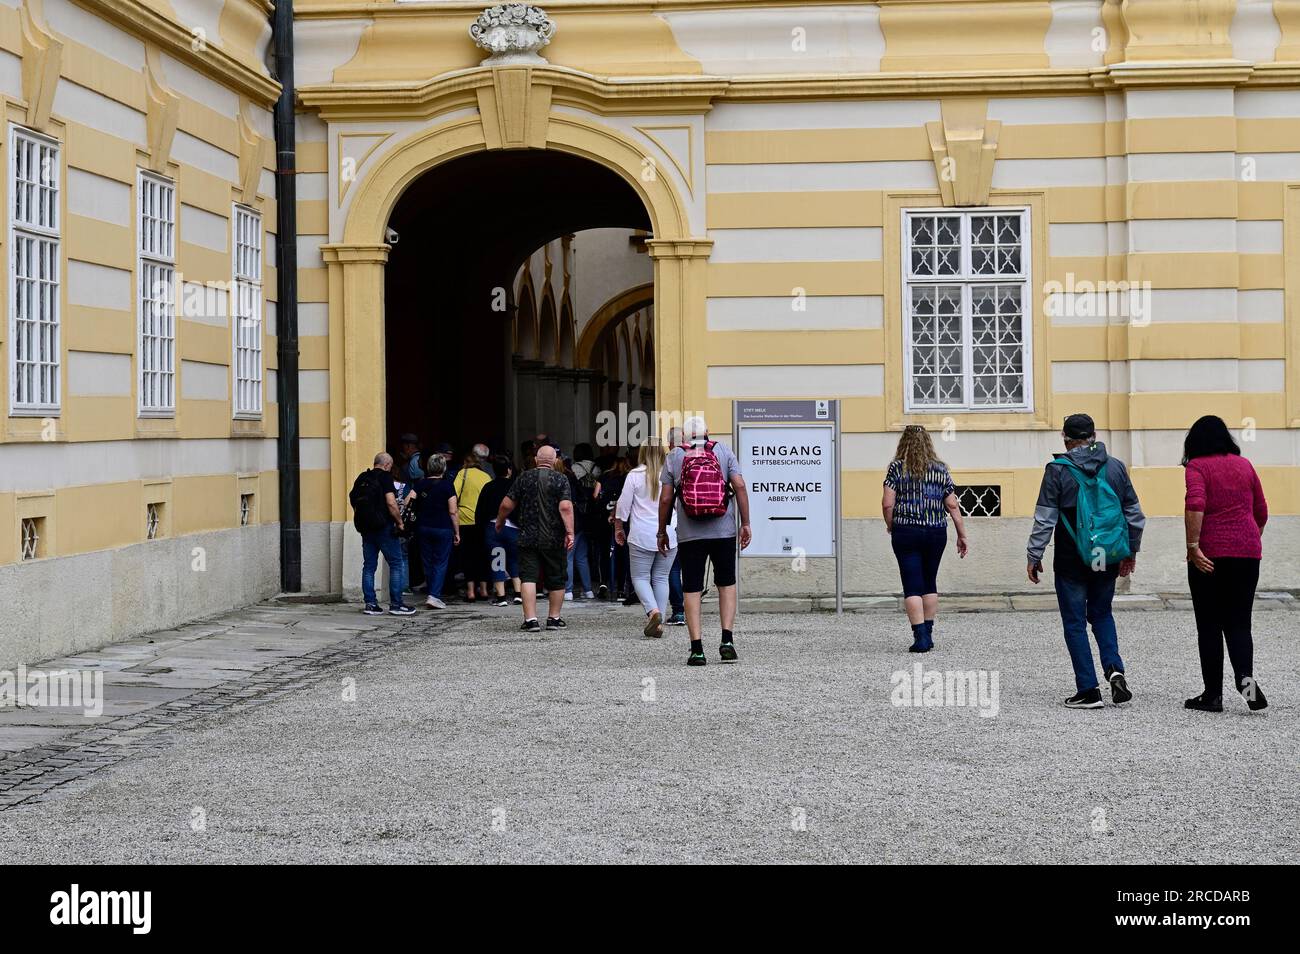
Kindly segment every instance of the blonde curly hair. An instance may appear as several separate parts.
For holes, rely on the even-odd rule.
[[[898,443],[895,458],[902,461],[904,473],[917,479],[923,478],[932,463],[942,463],[936,454],[931,437],[923,425],[912,424],[905,427]]]

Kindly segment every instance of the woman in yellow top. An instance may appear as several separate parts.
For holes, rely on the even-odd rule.
[[[480,458],[471,451],[465,455],[460,468],[453,481],[459,506],[459,518],[461,530],[460,556],[466,591],[466,602],[474,602],[477,598],[488,599],[488,582],[491,576],[484,545],[483,526],[475,524],[475,512],[480,493],[490,479],[480,466]]]

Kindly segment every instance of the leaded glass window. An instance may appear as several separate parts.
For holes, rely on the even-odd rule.
[[[1029,221],[1027,209],[957,211],[945,209],[904,212],[906,361],[906,410],[1029,410],[1031,405],[1030,336],[1032,305],[1029,293]]]

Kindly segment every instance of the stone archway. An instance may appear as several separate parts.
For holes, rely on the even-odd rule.
[[[690,234],[688,211],[668,177],[641,175],[653,158],[622,132],[577,114],[549,112],[549,96],[544,117],[529,116],[529,110],[540,105],[531,94],[502,96],[503,75],[521,70],[491,70],[497,94],[484,116],[485,97],[480,96],[480,115],[459,117],[417,132],[396,143],[352,187],[341,241],[321,247],[329,269],[330,326],[341,334],[342,347],[332,350],[331,380],[343,384],[332,389],[331,416],[345,423],[351,440],[341,436],[332,442],[336,520],[348,519],[346,493],[350,476],[365,468],[376,449],[383,446],[386,414],[384,389],[373,384],[384,372],[384,269],[390,247],[384,241],[390,214],[407,188],[426,171],[460,156],[505,147],[500,130],[522,126],[531,129],[532,145],[581,157],[607,167],[631,185],[645,205],[655,237],[646,244],[654,261],[655,319],[655,390],[660,406],[670,409],[705,405],[705,367],[687,363],[687,354],[701,354],[705,314],[705,263],[713,242]],[[503,111],[520,112],[513,120]]]
[[[385,378],[385,274],[389,251],[385,237],[392,212],[410,186],[425,173],[461,157],[507,151],[524,156],[535,149],[593,161],[625,181],[643,205],[654,237],[645,244],[654,264],[655,399],[666,410],[705,406],[707,373],[702,362],[706,290],[706,261],[713,242],[691,234],[690,213],[675,185],[664,175],[642,177],[643,170],[655,164],[644,146],[594,117],[548,110],[525,121],[501,116],[504,109],[530,110],[531,96],[511,99],[500,95],[504,70],[485,70],[493,79],[493,87],[478,87],[479,112],[467,116],[464,110],[401,138],[396,135],[352,183],[335,232],[340,239],[321,248],[329,269],[328,294],[331,334],[331,417],[340,424],[331,443],[332,518],[343,527],[342,556],[334,581],[348,590],[360,558],[359,538],[348,530],[351,521],[346,492],[354,475],[369,465],[371,456],[383,446],[387,417]],[[504,143],[500,132],[521,122],[530,130],[530,142]],[[498,92],[495,105],[485,93],[493,88]]]

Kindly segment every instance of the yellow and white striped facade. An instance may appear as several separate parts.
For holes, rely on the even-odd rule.
[[[279,91],[266,66],[270,5],[260,0],[170,3],[166,0],[0,0],[0,108],[5,126],[3,147],[4,246],[10,281],[0,286],[7,316],[0,333],[6,416],[0,435],[0,664],[48,658],[262,599],[278,590],[275,364],[275,199],[271,107]],[[15,312],[22,307],[16,289],[14,136],[30,136],[54,150],[45,177],[55,188],[58,254],[54,280],[59,385],[52,408],[15,407]],[[141,354],[142,192],[146,181],[161,183],[170,192],[174,305],[171,405],[164,413],[143,409]],[[232,220],[238,207],[261,224],[262,395],[260,412],[237,416],[232,406],[234,341],[227,298],[234,278]],[[24,525],[35,531],[34,552],[24,553]]]
[[[917,420],[953,438],[938,445],[961,484],[1001,486],[1003,520],[977,521],[987,560],[950,567],[948,586],[1008,588],[1020,584],[1025,533],[1045,460],[1060,447],[1060,420],[1075,410],[1091,413],[1114,452],[1129,462],[1152,523],[1149,559],[1137,586],[1181,589],[1181,435],[1197,415],[1216,412],[1241,431],[1280,520],[1270,544],[1294,555],[1281,526],[1300,509],[1298,272],[1300,219],[1300,4],[1293,0],[884,0],[878,3],[658,2],[553,2],[544,6],[558,27],[544,67],[487,70],[463,32],[483,6],[463,2],[362,3],[301,2],[297,22],[300,97],[323,121],[312,130],[328,206],[317,216],[331,263],[319,279],[337,328],[375,325],[373,288],[383,267],[378,226],[407,181],[453,156],[498,148],[558,148],[619,169],[641,193],[654,220],[656,401],[661,409],[704,408],[720,433],[735,398],[836,397],[844,404],[844,504],[849,590],[872,591],[889,558],[877,517],[881,476],[903,424]],[[902,211],[932,207],[1029,210],[1031,410],[910,414],[905,407]],[[1149,321],[1095,317],[1070,306],[1068,291],[1090,282],[1150,283]],[[800,578],[774,567],[758,588],[794,592],[825,587],[821,568]],[[366,405],[335,380],[335,418]],[[353,464],[334,476],[335,519],[340,521],[343,482],[365,455],[359,447]],[[1281,558],[1264,570],[1272,585],[1296,583]],[[646,183],[647,162],[662,175]]]
[[[356,549],[345,492],[384,440],[384,278],[387,218],[409,184],[444,161],[498,149],[556,149],[614,169],[640,194],[653,224],[655,400],[661,410],[703,409],[721,435],[734,398],[834,397],[843,401],[847,589],[888,592],[895,574],[878,518],[880,480],[902,425],[916,420],[953,438],[938,445],[960,484],[1001,486],[1003,517],[973,523],[974,558],[946,561],[946,589],[1019,589],[1028,523],[1044,462],[1060,445],[1061,418],[1078,410],[1092,414],[1113,452],[1128,461],[1152,525],[1135,587],[1181,590],[1181,434],[1198,415],[1215,412],[1241,431],[1277,518],[1266,537],[1266,585],[1296,586],[1300,440],[1300,0],[895,0],[797,3],[742,0],[556,0],[542,5],[558,29],[541,65],[487,68],[466,30],[488,3],[300,0],[295,4],[305,583],[318,591],[356,587]],[[63,247],[70,262],[129,272],[134,244],[122,198],[152,141],[147,63],[159,63],[181,105],[172,151],[183,213],[179,268],[207,280],[229,274],[229,253],[214,246],[246,166],[243,128],[268,139],[273,86],[262,64],[265,33],[252,30],[254,0],[44,0],[45,21],[66,46],[52,112],[69,170],[104,180],[103,198],[70,203]],[[58,453],[40,445],[33,420],[9,418],[2,447],[0,575],[18,560],[18,515],[55,480],[54,559],[141,542],[146,489],[169,463],[174,538],[235,526],[238,482],[259,477],[259,521],[274,521],[274,388],[269,386],[258,436],[239,435],[211,374],[187,397],[183,364],[176,419],[167,425],[137,419],[132,392],[79,395],[73,386],[78,363],[94,378],[133,359],[134,314],[102,295],[65,304],[65,348],[107,358],[69,359]],[[1028,410],[915,413],[907,411],[904,210],[1028,210]],[[1088,282],[1151,283],[1149,324],[1077,313],[1063,290]],[[2,0],[0,87],[10,122],[29,113],[21,0]],[[229,327],[186,320],[176,338],[184,362],[230,366]],[[829,568],[794,575],[775,565],[753,573],[750,593],[824,591]],[[229,55],[207,64],[156,45],[190,33],[200,10]],[[273,232],[275,199],[266,173],[255,200]],[[29,460],[22,481],[10,478],[11,460]],[[272,327],[262,353],[273,373]],[[275,296],[270,258],[262,289]]]

